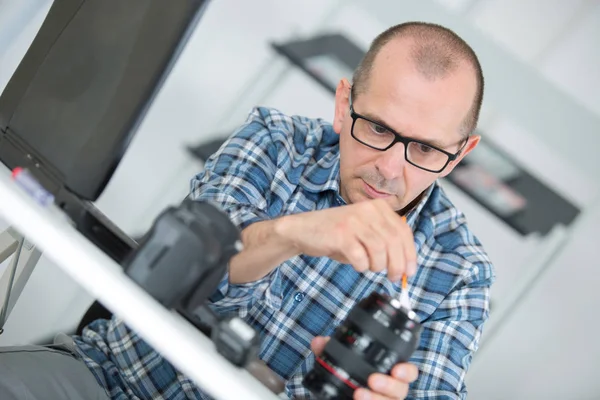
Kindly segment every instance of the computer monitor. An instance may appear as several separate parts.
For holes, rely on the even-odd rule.
[[[18,165],[37,169],[56,185],[66,187],[80,197],[89,200],[97,200],[120,160],[136,128],[171,67],[203,8],[204,0],[168,2],[163,0],[55,0],[35,39],[0,97],[0,127],[3,133],[0,145],[0,157],[9,167]]]
[[[138,126],[201,16],[209,0],[165,1],[161,0],[55,0],[32,43],[0,97],[0,160],[9,168],[26,167],[46,189],[55,195],[56,202],[73,219],[80,230],[116,259],[124,257],[133,243],[90,205],[97,199],[111,178]]]

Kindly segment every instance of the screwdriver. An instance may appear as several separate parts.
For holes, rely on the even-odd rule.
[[[400,307],[404,308],[405,310],[410,311],[412,310],[409,296],[408,291],[407,276],[405,272],[402,276],[401,290],[399,298]],[[402,219],[405,224],[406,222],[406,217],[402,215]]]
[[[407,285],[407,278],[406,274],[403,274],[402,280],[401,291],[399,298],[400,306],[401,307],[409,311],[411,311],[412,310],[409,297]]]

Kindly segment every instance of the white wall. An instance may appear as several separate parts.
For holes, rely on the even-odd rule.
[[[597,40],[600,34],[600,3],[596,0],[572,0],[568,1],[554,0],[481,0],[475,2],[472,8],[463,14],[466,19],[516,57],[532,67],[544,77],[556,85],[559,90],[571,96],[577,103],[600,116],[600,98],[597,94],[600,89],[600,77],[598,73],[600,62]]]
[[[600,223],[600,202],[587,211],[574,227],[573,234],[561,252],[548,264],[545,272],[527,292],[522,300],[476,356],[468,381],[471,399],[477,400],[532,399],[552,399],[587,400],[597,399],[600,392],[600,381],[597,374],[600,369],[600,343],[597,338],[600,322],[597,317],[600,301],[598,289],[600,262],[598,256],[598,227]]]

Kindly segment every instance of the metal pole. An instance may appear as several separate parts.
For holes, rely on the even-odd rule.
[[[21,253],[24,243],[25,237],[21,236],[18,241],[17,249],[13,255],[13,258],[9,267],[10,271],[9,279],[4,301],[0,313],[0,334],[4,333],[3,332],[3,328],[6,320],[6,314],[8,307],[10,297],[16,271]]]

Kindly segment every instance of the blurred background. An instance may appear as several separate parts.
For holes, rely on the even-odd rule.
[[[485,138],[480,147],[442,183],[490,254],[499,278],[492,290],[492,315],[468,375],[469,399],[600,399],[600,342],[596,339],[600,301],[600,263],[599,258],[600,192],[600,0],[291,0],[215,0],[209,7],[139,130],[111,182],[96,205],[132,237],[142,234],[165,207],[179,202],[188,193],[190,177],[202,170],[204,158],[244,120],[254,105],[273,106],[285,112],[332,120],[334,99],[332,89],[342,76],[350,79],[355,62],[376,35],[394,24],[412,20],[435,22],[451,28],[469,42],[479,56],[487,83],[479,132]],[[72,331],[94,299],[43,255],[0,336],[0,345],[39,342],[60,331]],[[0,0],[0,91],[4,88],[34,37],[51,4],[51,0]]]

